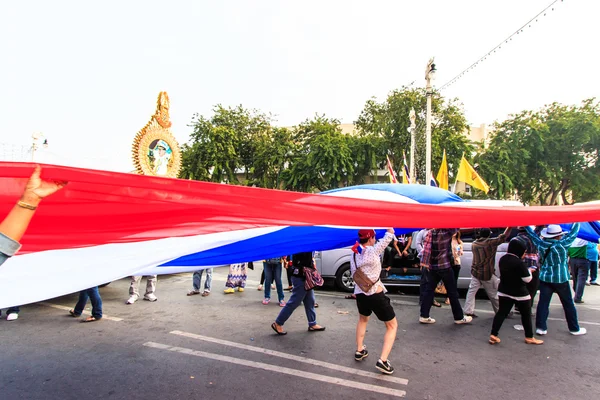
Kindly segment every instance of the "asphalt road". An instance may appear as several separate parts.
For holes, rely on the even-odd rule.
[[[206,297],[185,295],[191,286],[191,274],[158,277],[157,302],[139,301],[133,305],[126,305],[128,280],[117,281],[102,289],[105,317],[102,321],[84,324],[66,313],[76,303],[76,294],[24,306],[17,321],[0,320],[0,399],[15,399],[296,399],[379,399],[404,397],[408,399],[597,399],[600,386],[600,367],[597,359],[600,348],[600,287],[586,287],[585,305],[578,305],[580,324],[588,329],[588,335],[577,337],[569,335],[560,304],[553,302],[546,343],[540,347],[523,344],[523,333],[512,329],[518,318],[507,319],[500,333],[502,344],[491,347],[487,342],[493,316],[489,301],[477,300],[478,317],[471,326],[453,325],[449,306],[432,310],[432,317],[437,319],[436,325],[419,325],[418,320],[418,296],[391,294],[399,322],[397,339],[390,358],[397,372],[391,377],[381,375],[374,367],[381,345],[385,325],[373,319],[370,323],[366,340],[371,355],[361,363],[354,361],[354,332],[357,315],[354,301],[344,299],[344,294],[330,289],[317,291],[318,323],[328,327],[325,332],[308,332],[304,310],[299,307],[286,325],[287,336],[276,336],[270,326],[280,309],[277,303],[261,305],[262,293],[256,290],[260,271],[252,271],[245,293],[223,294],[226,270],[220,269],[215,272],[212,295]]]

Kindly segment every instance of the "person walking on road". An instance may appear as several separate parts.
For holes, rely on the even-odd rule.
[[[271,295],[271,287],[268,283],[274,280],[277,289],[278,301],[279,306],[281,307],[285,306],[283,287],[281,278],[282,270],[282,265],[283,257],[275,257],[266,259],[264,268],[266,285],[264,287],[264,296],[262,304],[266,305],[269,304]]]
[[[424,293],[421,301],[419,322],[422,324],[432,324],[436,322],[430,315],[435,289],[440,281],[444,283],[450,303],[454,319],[455,324],[466,324],[472,322],[472,317],[464,315],[462,308],[459,301],[455,278],[451,266],[452,264],[451,259],[452,255],[451,248],[451,244],[453,235],[458,232],[458,229],[433,229],[425,235],[425,237],[421,261],[422,272],[424,284]]]
[[[292,259],[293,266],[292,277],[292,281],[293,287],[291,295],[288,302],[282,308],[274,323],[271,324],[271,328],[279,335],[286,335],[287,333],[282,327],[298,306],[303,302],[308,323],[308,332],[324,331],[325,327],[318,325],[316,321],[315,298],[314,289],[305,290],[305,269],[314,269],[312,252],[302,252],[293,254]]]
[[[477,317],[474,312],[475,306],[475,298],[479,289],[483,287],[492,305],[494,313],[498,312],[499,306],[497,293],[498,289],[499,279],[495,274],[496,255],[497,249],[501,244],[505,242],[510,232],[511,228],[507,227],[503,233],[494,238],[490,238],[491,232],[490,228],[484,228],[480,230],[480,236],[472,243],[472,257],[471,280],[464,307],[464,314],[473,317]]]
[[[498,336],[500,328],[514,306],[520,311],[522,324],[525,332],[525,343],[529,344],[538,345],[543,344],[543,340],[537,340],[534,336],[531,318],[531,298],[526,284],[532,280],[531,271],[522,259],[526,249],[521,241],[510,240],[507,253],[499,259],[500,281],[498,290],[499,304],[499,309],[494,318],[489,341],[491,345],[502,342]]]
[[[568,248],[576,238],[580,228],[580,223],[575,223],[566,235],[559,225],[549,225],[541,231],[541,239],[530,227],[526,227],[526,232],[536,246],[540,255],[540,296],[536,312],[536,335],[547,335],[547,321],[549,314],[549,308],[553,293],[557,293],[562,304],[570,333],[574,335],[584,335],[587,331],[579,326],[578,319],[569,284],[569,270],[567,264],[567,254]]]
[[[574,299],[574,303],[584,303],[583,298],[584,291],[589,274],[590,268],[590,262],[587,257],[588,241],[582,239],[576,238],[568,249],[569,259],[569,265],[573,281],[573,290],[575,294]]]
[[[91,300],[92,308],[92,315],[82,320],[81,322],[95,322],[101,320],[103,316],[102,305],[102,301],[99,292],[98,286],[96,286],[91,288],[80,291],[79,296],[78,302],[76,304],[74,309],[69,310],[69,314],[73,317],[77,317],[81,316],[85,308],[88,298]]]
[[[599,244],[590,242],[589,241],[587,251],[587,257],[590,261],[590,280],[589,284],[596,286],[600,286],[600,285],[597,281],[598,270],[599,250]]]
[[[376,241],[375,231],[371,229],[359,230],[358,235],[359,240],[352,249],[354,253],[350,260],[351,271],[353,279],[359,269],[373,284],[369,290],[365,291],[357,283],[354,288],[359,317],[356,329],[356,341],[357,349],[355,353],[355,360],[360,361],[367,357],[369,353],[364,343],[364,339],[371,313],[374,313],[380,321],[384,322],[386,326],[386,331],[380,356],[375,367],[381,372],[388,375],[393,373],[394,369],[388,358],[393,346],[396,335],[398,325],[395,313],[389,299],[385,294],[387,290],[379,278],[382,270],[381,257],[389,243],[395,239],[393,228],[389,228],[382,240]]]
[[[204,286],[204,290],[201,292],[201,283],[202,277],[204,270],[200,270],[194,271],[193,276],[193,288],[186,294],[189,296],[200,294],[204,297],[209,296],[210,294],[212,281],[212,277],[214,269],[212,268],[206,268],[206,278]]]

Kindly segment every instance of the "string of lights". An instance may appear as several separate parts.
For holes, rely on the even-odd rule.
[[[508,44],[517,35],[523,32],[525,28],[531,28],[533,24],[537,22],[541,17],[545,17],[549,11],[555,11],[555,3],[563,2],[563,0],[555,0],[523,25],[493,48],[487,52],[481,57],[449,81],[437,89],[440,91],[453,84],[470,71],[477,67],[481,63],[497,51],[501,49],[502,46]]]

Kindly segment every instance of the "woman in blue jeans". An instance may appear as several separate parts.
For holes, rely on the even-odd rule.
[[[292,285],[293,285],[291,297],[280,312],[274,323],[271,324],[272,329],[279,335],[286,335],[287,333],[282,327],[302,301],[303,301],[308,322],[308,331],[312,332],[317,331],[324,331],[325,327],[318,325],[316,321],[315,298],[313,289],[305,290],[304,268],[309,268],[314,269],[312,257],[312,252],[305,252],[301,253],[297,253],[292,256]]]
[[[102,301],[99,293],[98,286],[80,291],[79,295],[79,299],[74,309],[70,310],[69,313],[72,317],[78,317],[82,314],[87,302],[88,298],[91,300],[92,308],[92,315],[81,321],[84,322],[93,322],[98,321],[102,319]]]

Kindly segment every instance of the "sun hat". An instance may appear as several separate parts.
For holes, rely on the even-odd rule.
[[[562,227],[561,229],[560,225],[551,224],[544,228],[541,232],[541,236],[545,238],[553,238],[557,236],[559,236],[563,234]]]

